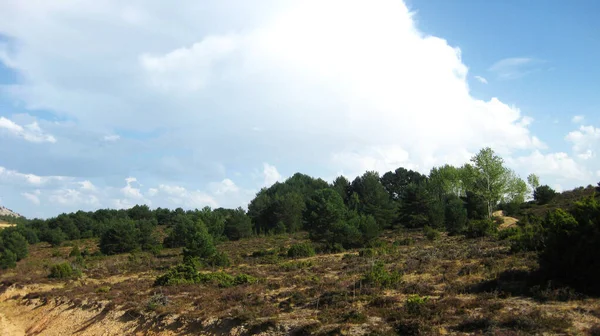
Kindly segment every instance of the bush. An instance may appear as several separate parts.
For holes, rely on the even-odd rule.
[[[431,241],[438,239],[440,236],[440,232],[437,230],[428,226],[425,226],[423,231],[426,238]]]
[[[258,281],[256,278],[246,274],[240,274],[236,276],[233,276],[223,272],[199,273],[192,263],[186,263],[178,265],[171,269],[165,274],[156,278],[154,285],[157,286],[166,286],[184,284],[210,284],[225,288],[244,284],[254,283]]]
[[[51,267],[50,270],[49,278],[63,279],[74,278],[81,276],[81,271],[77,269],[72,267],[70,263],[65,262],[65,263],[56,264]]]
[[[211,257],[205,259],[205,261],[209,266],[214,267],[227,267],[231,266],[231,263],[229,258],[226,253],[220,252],[218,252]]]
[[[600,284],[598,280],[600,276],[600,233],[600,206],[594,196],[590,196],[581,201],[576,202],[570,214],[560,209],[548,214],[544,222],[545,234],[544,247],[539,257],[540,266],[547,276],[556,279],[584,292],[592,294],[600,294]]]
[[[69,255],[69,257],[77,257],[81,256],[81,252],[78,246],[74,246],[70,252]]]
[[[416,294],[412,295],[409,295],[406,301],[406,306],[405,306],[408,313],[414,315],[419,315],[422,311],[424,306],[428,300],[430,298],[426,297],[422,297]]]
[[[311,244],[309,243],[299,243],[293,245],[289,248],[287,253],[288,257],[293,258],[301,258],[310,257],[315,255],[315,251]]]
[[[11,251],[6,249],[1,252],[0,253],[0,269],[16,268],[17,256]]]
[[[383,262],[376,262],[373,266],[368,272],[364,274],[363,279],[363,283],[382,288],[395,288],[401,283],[402,279],[402,274],[396,271],[390,272],[386,270]]]
[[[110,255],[130,252],[141,249],[141,246],[139,242],[139,232],[132,220],[122,220],[117,222],[101,236],[99,247],[103,254]]]
[[[488,219],[481,220],[470,220],[468,223],[467,228],[465,232],[465,236],[472,238],[494,236],[497,232],[497,226],[492,220]]]
[[[157,293],[152,296],[149,300],[146,306],[147,309],[153,311],[157,309],[158,307],[163,306],[163,307],[168,305],[169,303],[168,297],[161,293]]]

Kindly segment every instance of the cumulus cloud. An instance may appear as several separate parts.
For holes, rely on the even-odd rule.
[[[263,186],[265,187],[269,187],[275,183],[281,180],[282,178],[281,174],[278,171],[276,167],[267,163],[263,163],[263,169],[264,181]]]
[[[64,176],[41,176],[33,174],[27,173],[22,173],[15,170],[11,170],[4,167],[0,166],[0,182],[7,183],[23,185],[28,185],[37,186],[46,185],[54,183],[58,183],[68,181],[72,179]]]
[[[534,172],[540,176],[546,178],[551,181],[566,181],[571,180],[585,183],[591,176],[590,172],[578,163],[571,157],[567,153],[561,152],[544,154],[536,150],[529,155],[519,157],[515,159],[509,158],[507,163],[522,170],[529,169],[529,171]]]
[[[0,131],[8,132],[8,134],[22,138],[27,141],[35,143],[40,143],[44,142],[55,143],[56,139],[54,136],[47,134],[40,128],[37,122],[32,123],[24,126],[19,125],[9,119],[0,116]]]
[[[411,12],[403,2],[394,0],[252,1],[183,0],[175,7],[156,0],[136,4],[113,0],[102,1],[28,2],[9,0],[0,3],[0,31],[16,42],[2,50],[0,61],[20,75],[19,82],[1,87],[2,95],[28,109],[41,109],[73,122],[74,126],[61,128],[60,139],[53,147],[61,148],[60,155],[48,155],[48,161],[61,159],[70,176],[109,181],[109,189],[96,188],[102,205],[123,207],[147,200],[153,203],[194,207],[206,205],[245,205],[254,190],[283,179],[277,168],[264,162],[275,162],[286,176],[288,167],[316,176],[330,176],[341,170],[358,174],[367,169],[383,171],[403,166],[426,172],[434,165],[464,162],[481,147],[491,146],[506,157],[528,152],[540,154],[547,146],[529,130],[533,120],[519,109],[496,98],[482,100],[472,96],[468,84],[469,72],[458,46],[420,31]],[[501,61],[489,69],[501,78],[512,78],[536,68],[540,63],[526,57]],[[234,184],[227,171],[251,170],[262,165],[262,175],[255,185],[241,178]],[[126,186],[119,185],[130,171],[148,186],[144,193],[136,180],[126,180]],[[63,135],[78,133],[70,144],[63,140]],[[25,152],[31,166],[39,159]],[[103,152],[107,160],[91,160]],[[105,142],[118,141],[120,146],[109,146]],[[80,185],[69,189],[83,192]],[[91,45],[88,36],[95,36]]]
[[[600,129],[590,125],[586,126],[581,125],[579,129],[568,133],[565,139],[572,144],[573,151],[582,159],[588,159],[593,157],[596,155],[596,151],[600,145]]]
[[[583,122],[585,118],[583,115],[575,115],[574,117],[573,115],[572,121],[573,123],[577,123],[578,124]]]

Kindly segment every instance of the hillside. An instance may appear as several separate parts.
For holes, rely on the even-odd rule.
[[[600,322],[600,300],[585,298],[560,288],[533,285],[530,274],[538,268],[534,253],[511,254],[506,242],[485,238],[473,240],[458,236],[446,236],[434,241],[426,239],[421,230],[385,233],[378,248],[359,249],[298,259],[287,258],[287,246],[308,240],[305,234],[259,237],[218,245],[232,259],[232,266],[219,269],[203,268],[204,275],[219,270],[232,275],[246,274],[257,279],[256,283],[222,286],[218,280],[201,285],[152,286],[156,277],[178,262],[181,249],[166,249],[154,256],[150,253],[87,257],[83,260],[68,256],[73,247],[52,248],[46,243],[32,245],[30,257],[19,262],[16,269],[4,271],[0,276],[0,323],[22,334],[62,335],[76,333],[80,335],[253,335],[317,334],[326,335],[417,335],[421,334],[462,335],[485,333],[499,335],[554,334],[584,334]],[[76,280],[48,279],[48,265],[68,261],[85,265],[83,278]],[[97,248],[95,239],[71,242],[82,249],[86,246],[92,254]]]
[[[5,216],[18,217],[22,217],[21,215],[3,206],[0,206],[0,217]]]
[[[543,205],[539,205],[532,202],[524,204],[522,207],[522,212],[519,217],[522,217],[528,214],[532,214],[541,217],[545,216],[547,212],[557,209],[570,209],[575,202],[592,195],[597,191],[597,188],[590,185],[586,187],[581,187],[559,193],[547,204]],[[596,198],[600,197],[600,193],[596,193]]]

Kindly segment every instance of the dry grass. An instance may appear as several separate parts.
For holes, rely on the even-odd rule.
[[[0,274],[0,293],[14,291],[0,299],[35,305],[51,302],[79,309],[101,308],[110,312],[118,311],[129,324],[134,323],[138,331],[163,333],[174,332],[178,334],[229,333],[244,329],[246,333],[285,334],[395,334],[410,335],[482,333],[513,335],[544,333],[585,334],[600,325],[600,300],[578,296],[563,288],[548,287],[545,283],[535,283],[536,257],[532,254],[511,254],[505,243],[489,239],[467,239],[457,236],[444,236],[433,242],[425,239],[421,231],[389,232],[382,238],[382,244],[363,256],[356,250],[292,260],[286,257],[284,252],[290,245],[307,240],[306,235],[260,237],[219,244],[219,250],[227,252],[233,265],[223,270],[230,274],[248,274],[259,279],[258,283],[224,288],[208,285],[185,285],[169,287],[153,287],[154,278],[181,260],[180,249],[166,249],[156,256],[146,253],[105,257],[90,257],[81,265],[84,275],[81,279],[65,281],[47,279],[49,265],[67,260],[75,263],[75,258],[68,258],[71,245],[55,249],[45,244],[31,246],[31,256],[20,262],[15,270]],[[401,272],[402,280],[384,288],[365,282],[364,277],[378,262],[383,262],[386,272]],[[71,243],[94,252],[96,242],[91,239]],[[416,294],[425,301],[407,306],[407,300]],[[414,243],[406,246],[402,241],[410,237]],[[16,285],[28,285],[18,293]]]

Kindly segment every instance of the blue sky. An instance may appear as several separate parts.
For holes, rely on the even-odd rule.
[[[447,163],[461,165],[482,146],[492,146],[520,176],[536,172],[543,182],[561,190],[600,181],[600,112],[599,92],[600,26],[594,16],[600,8],[596,1],[446,1],[442,0],[312,1],[202,1],[183,0],[174,7],[157,0],[124,4],[119,1],[26,2],[11,0],[0,3],[0,203],[27,216],[46,217],[77,209],[124,208],[141,203],[162,207],[245,206],[257,191],[298,171],[330,180],[341,173],[352,178],[366,170],[389,171],[401,166],[427,173],[431,167]]]

